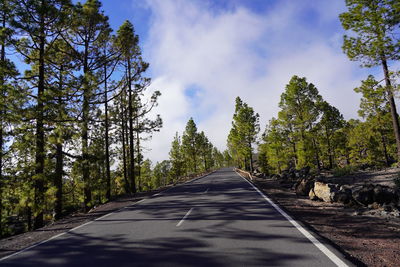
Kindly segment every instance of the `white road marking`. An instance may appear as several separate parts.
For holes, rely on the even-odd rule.
[[[210,190],[209,189],[208,187],[204,193],[206,193]]]
[[[284,211],[269,198],[249,181],[237,172],[236,173],[252,186],[266,201],[270,204],[282,215],[294,226],[307,238],[322,252],[334,263],[338,266],[342,267],[349,266],[344,262],[325,246],[309,232],[304,228],[296,221],[289,215]]]
[[[144,201],[146,199],[142,199],[142,200],[136,202],[128,206],[119,209],[113,212],[104,215],[100,217],[73,228],[65,232],[58,234],[40,242],[32,245],[7,256],[0,258],[0,262],[12,257],[43,244],[62,236],[68,233],[73,231],[90,224],[96,221],[100,220],[120,211],[126,208],[128,208]]]
[[[189,216],[193,209],[192,207],[185,215],[181,220],[176,226],[178,227],[183,224],[183,223],[188,216]]]
[[[67,233],[71,232],[78,229],[82,227],[109,216],[124,209],[125,209],[140,203],[144,201],[145,199],[139,200],[141,201],[136,202],[131,205],[124,207],[116,211],[109,213],[98,218],[94,220],[90,221],[87,222],[74,228],[62,233],[58,234],[40,242],[32,245],[7,256],[0,258],[0,262],[17,255],[21,253],[36,247],[58,237],[62,236]],[[171,187],[153,195],[151,196],[158,196],[176,187],[181,186],[182,185],[176,185],[178,186]],[[216,171],[214,171],[210,173],[193,179],[186,182],[184,184],[192,182],[198,179],[204,178],[205,177],[215,172]]]
[[[2,258],[0,258],[0,262],[24,252],[47,242],[53,239],[55,239],[75,230],[99,220],[102,219],[122,210],[130,207],[140,203],[146,200],[147,199],[143,199],[130,205],[122,208],[118,210],[104,215],[94,220],[90,221],[87,222],[74,228],[62,233],[58,234],[40,242],[32,245]],[[178,186],[171,187],[151,196],[156,196],[161,195],[166,192],[176,187],[180,186],[182,185],[176,185]],[[184,184],[192,182],[198,179],[204,178],[205,177],[215,172],[216,171],[214,171],[210,173],[193,179],[184,183]],[[188,213],[192,212],[190,210]],[[183,221],[186,218],[184,217]]]

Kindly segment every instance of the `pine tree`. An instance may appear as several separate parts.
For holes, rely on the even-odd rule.
[[[103,60],[103,56],[104,42],[109,39],[109,35],[111,31],[110,27],[108,23],[108,18],[101,9],[101,2],[97,0],[88,0],[83,5],[79,3],[75,6],[68,37],[69,42],[74,48],[76,52],[75,54],[80,65],[82,74],[81,89],[83,96],[82,102],[81,119],[81,143],[82,147],[81,156],[81,163],[82,177],[84,185],[84,206],[86,211],[90,209],[92,199],[89,162],[90,164],[89,145],[90,115],[92,102],[96,102],[95,95],[95,91],[102,82],[98,75],[104,65]]]
[[[249,169],[253,173],[253,145],[256,141],[257,135],[260,129],[259,126],[259,117],[258,113],[254,113],[254,110],[245,103],[243,103],[241,99],[237,96],[236,101],[235,113],[233,116],[232,128],[229,136],[228,137],[228,145],[234,153],[242,156],[245,162],[244,167]]]
[[[320,111],[321,110],[322,114],[321,118],[317,126],[322,133],[322,141],[326,144],[329,163],[329,168],[332,169],[335,163],[334,154],[334,144],[333,139],[336,132],[342,128],[344,124],[344,120],[343,116],[338,109],[331,105],[326,101],[322,101],[319,106]]]
[[[198,170],[198,136],[197,127],[193,119],[194,118],[190,118],[186,125],[185,131],[182,137],[182,142],[183,152],[188,163],[188,170],[193,173],[196,173]]]
[[[76,121],[73,112],[73,106],[70,104],[75,98],[73,90],[76,86],[77,81],[73,74],[77,69],[72,57],[73,51],[67,43],[61,38],[55,40],[46,58],[47,63],[45,70],[47,74],[48,93],[49,97],[48,102],[47,116],[50,123],[54,125],[54,129],[49,135],[49,143],[55,147],[55,157],[56,159],[53,183],[56,189],[54,214],[55,220],[61,217],[63,209],[63,180],[65,160],[64,159],[64,152],[65,142],[71,139],[73,129],[73,125]]]
[[[396,141],[398,162],[400,162],[400,128],[398,115],[393,93],[394,89],[391,82],[391,78],[389,66],[390,61],[400,60],[400,38],[398,34],[398,30],[400,23],[400,6],[397,0],[372,0],[368,1],[362,0],[346,0],[346,4],[348,11],[341,14],[340,18],[342,25],[345,30],[350,30],[353,34],[344,36],[343,50],[351,60],[360,61],[363,67],[370,67],[380,65],[382,66],[385,83],[385,91],[387,95],[390,106],[394,133]]]
[[[359,112],[358,112],[360,116],[370,122],[371,127],[373,132],[379,133],[383,152],[385,160],[386,166],[389,166],[391,161],[390,156],[388,150],[389,137],[388,133],[392,128],[387,122],[388,115],[390,114],[390,108],[387,97],[385,88],[377,82],[371,74],[365,81],[362,81],[362,85],[359,87],[354,89],[354,91],[362,94]]]
[[[319,103],[322,103],[322,98],[319,94],[317,88],[312,83],[308,83],[305,77],[301,78],[297,76],[293,76],[286,87],[285,91],[281,96],[281,100],[278,106],[282,109],[279,114],[279,118],[289,120],[291,125],[293,126],[293,130],[300,142],[297,145],[296,151],[297,155],[298,164],[300,168],[308,165],[313,162],[312,157],[314,157],[316,165],[320,168],[319,149],[313,134],[314,128],[320,115]]]
[[[35,217],[34,224],[35,229],[43,226],[44,222],[43,217],[45,185],[45,178],[44,174],[45,168],[45,118],[46,94],[46,75],[45,71],[46,59],[46,52],[50,49],[55,37],[59,35],[64,29],[66,15],[70,5],[69,0],[18,0],[16,6],[15,13],[16,15],[13,23],[17,29],[30,38],[24,38],[20,39],[16,46],[19,53],[24,56],[26,62],[35,66],[29,74],[33,75],[29,81],[37,88],[37,94],[36,98],[37,102],[35,109],[36,129],[36,134],[35,173],[34,177],[35,199],[34,213]]]
[[[9,49],[11,45],[11,40],[13,35],[13,31],[10,24],[14,15],[12,11],[15,8],[14,1],[3,0],[5,1],[0,2],[0,78],[0,236],[2,236],[3,230],[3,190],[6,183],[4,174],[3,165],[5,165],[5,156],[7,151],[5,151],[5,144],[9,139],[9,130],[7,126],[16,121],[17,117],[12,114],[18,114],[18,104],[22,103],[16,99],[23,100],[23,98],[14,87],[13,83],[18,74],[14,63],[8,59],[6,55],[7,49]]]
[[[185,173],[185,161],[182,149],[181,139],[177,132],[172,142],[171,147],[169,154],[169,159],[171,163],[171,175],[173,182],[174,182]]]
[[[134,106],[135,102],[134,87],[134,82],[140,78],[141,73],[147,70],[148,64],[141,60],[138,36],[135,34],[133,26],[129,21],[125,21],[118,30],[115,45],[120,52],[121,56],[121,62],[125,68],[128,94],[128,119],[129,123],[128,128],[129,136],[128,134],[129,146],[129,165],[128,172],[132,193],[136,193],[135,166],[135,160],[134,153],[135,155],[134,136],[134,127],[133,123],[134,119]]]

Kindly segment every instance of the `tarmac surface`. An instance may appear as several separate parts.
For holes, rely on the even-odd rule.
[[[127,207],[99,218],[31,248],[15,254],[0,262],[0,266],[125,266],[310,266],[352,266],[339,252],[310,233],[289,217],[248,182],[237,174],[230,168],[225,168],[185,184],[177,186]]]

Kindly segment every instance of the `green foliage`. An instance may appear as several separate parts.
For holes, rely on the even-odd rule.
[[[238,97],[236,97],[235,112],[233,116],[232,127],[229,134],[227,142],[228,149],[230,154],[235,162],[236,166],[247,169],[248,170],[253,171],[253,145],[256,141],[257,135],[260,129],[259,126],[259,114],[254,112],[253,108],[249,106],[245,103]]]
[[[335,177],[345,176],[346,175],[350,175],[356,172],[357,170],[358,169],[354,166],[348,165],[349,166],[341,167],[337,167],[333,169],[333,172],[332,172]]]
[[[348,56],[352,60],[360,61],[363,65],[368,67],[380,64],[382,59],[391,60],[398,60],[399,56],[398,52],[400,48],[400,38],[397,33],[400,20],[399,16],[400,12],[400,6],[397,0],[373,0],[369,1],[359,0],[346,0],[346,4],[348,11],[341,14],[340,18],[343,28],[354,32],[354,34],[344,36],[343,50]]]
[[[171,149],[169,153],[170,160],[171,164],[171,170],[170,174],[172,182],[175,183],[177,178],[181,177],[185,172],[185,160],[182,147],[181,140],[181,139],[177,132],[176,134],[173,141],[171,145]]]
[[[224,166],[228,166],[226,160],[226,153],[222,153],[215,148],[209,140],[203,131],[198,133],[196,124],[192,118],[190,118],[185,128],[182,139],[177,132],[172,142],[169,154],[169,161],[164,161],[160,163],[162,165],[156,165],[154,170],[157,177],[164,179],[168,178],[167,183],[176,183],[180,177],[191,174],[206,171],[215,168],[219,168]],[[159,175],[156,173],[163,173]]]
[[[321,105],[322,99],[316,87],[312,83],[308,83],[304,77],[293,76],[289,82],[284,93],[282,93],[279,105],[281,109],[278,116],[287,126],[293,141],[296,145],[296,151],[295,166],[299,168],[312,164],[313,162],[319,166],[318,149],[316,146],[316,141],[314,138],[314,128],[321,113],[319,106]]]
[[[141,75],[149,66],[142,58],[137,36],[130,22],[125,22],[120,29],[117,37],[112,36],[112,30],[98,0],[89,0],[84,3],[73,4],[68,0],[8,0],[0,2],[0,43],[1,47],[0,78],[0,236],[9,235],[36,228],[65,214],[83,208],[87,209],[110,200],[110,195],[129,193],[130,182],[126,178],[127,174],[142,175],[142,179],[147,183],[147,189],[153,189],[160,185],[154,178],[151,162],[143,162],[141,152],[143,148],[141,133],[146,133],[148,137],[162,126],[161,118],[149,119],[146,115],[156,106],[160,94],[157,90],[146,99],[144,91],[150,84],[150,79]],[[14,65],[7,56],[15,51],[30,67],[23,75],[19,74]],[[129,98],[126,89],[126,61],[128,57],[131,61],[130,89],[136,93]],[[143,168],[129,169],[125,161],[143,163]],[[128,128],[135,134],[128,136],[127,118],[134,122]],[[107,157],[112,167],[109,173],[105,165]],[[82,150],[77,155],[77,148]],[[132,112],[128,115],[129,106]]]
[[[183,134],[182,139],[182,147],[183,153],[187,163],[187,171],[190,173],[196,173],[198,170],[198,160],[199,144],[200,138],[199,140],[199,135],[197,131],[197,127],[193,119],[191,118],[190,118],[186,126],[185,131]]]
[[[340,19],[345,30],[351,31],[350,36],[346,35],[344,37],[343,50],[351,60],[361,61],[362,66],[369,67],[380,65],[382,66],[385,84],[385,87],[380,86],[378,82],[371,76],[365,80],[360,88],[354,89],[364,95],[360,107],[360,115],[364,117],[373,117],[378,126],[382,141],[382,145],[385,155],[386,165],[390,166],[390,158],[387,147],[387,137],[383,130],[379,113],[382,113],[389,106],[393,126],[392,129],[396,138],[397,150],[397,161],[400,161],[400,127],[394,95],[395,88],[392,85],[393,75],[390,71],[388,66],[391,61],[395,61],[400,59],[400,38],[398,32],[400,21],[400,5],[398,0],[372,0],[368,1],[360,0],[347,0],[346,4],[348,11],[341,14]]]

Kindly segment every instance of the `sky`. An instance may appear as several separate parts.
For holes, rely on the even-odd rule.
[[[160,132],[154,133],[152,140],[146,142],[145,157],[151,159],[153,163],[167,159],[171,143],[176,132],[182,133],[189,118],[193,117],[200,131],[204,131],[214,145],[221,150],[226,149],[226,140],[231,126],[235,98],[239,96],[260,114],[260,124],[262,132],[270,119],[278,114],[280,96],[293,75],[304,77],[316,86],[323,98],[340,110],[346,119],[356,118],[360,96],[353,91],[370,73],[382,76],[380,71],[360,68],[359,63],[350,61],[342,51],[343,32],[338,15],[346,10],[344,1],[340,0],[183,0],[103,0],[103,6],[113,28],[117,29],[125,20],[131,20],[139,37],[145,60],[151,64],[147,75],[153,79],[148,93],[158,89],[162,94],[152,116],[160,113],[164,123]]]

